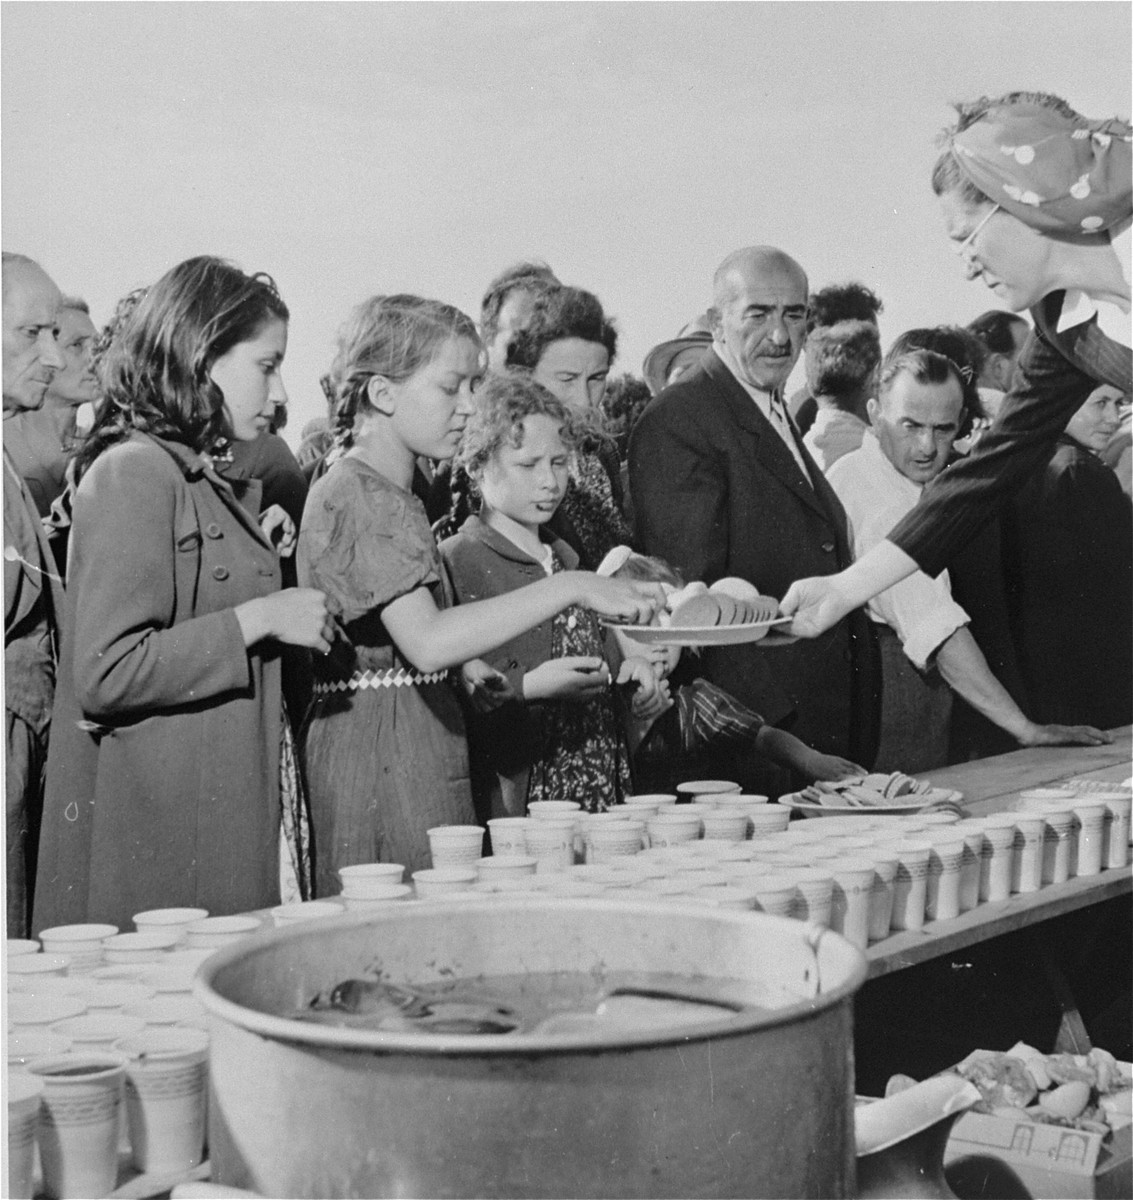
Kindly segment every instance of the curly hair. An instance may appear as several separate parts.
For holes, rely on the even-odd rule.
[[[867,320],[845,320],[828,326],[820,326],[811,333],[806,344],[806,378],[813,396],[844,396],[867,388],[881,360],[880,339],[876,325]]]
[[[663,559],[634,552],[628,555],[623,563],[613,573],[613,578],[644,582],[665,583],[677,588],[685,587],[685,581],[679,572]]]
[[[947,194],[955,194],[960,202],[968,207],[979,207],[994,202],[962,172],[951,148],[951,139],[985,117],[992,108],[1017,104],[1034,105],[1052,110],[1069,119],[1082,120],[1081,116],[1063,99],[1050,93],[1019,91],[993,97],[982,96],[972,101],[952,103],[957,115],[956,121],[938,134],[937,142],[943,149],[932,169],[931,184],[934,195],[941,197]]]
[[[394,382],[403,382],[435,357],[443,345],[454,339],[467,339],[480,348],[481,342],[474,324],[468,316],[450,304],[409,294],[375,295],[357,306],[339,332],[337,352],[329,374],[328,391],[333,395],[335,444],[340,450],[350,447],[358,414],[371,409],[366,389],[371,378],[380,375]]]
[[[855,280],[844,284],[829,285],[816,292],[810,297],[807,310],[807,333],[817,328],[851,320],[871,322],[876,324],[878,315],[884,310],[883,302],[871,289]]]
[[[518,333],[508,351],[507,365],[534,369],[548,346],[557,341],[572,339],[602,344],[607,349],[611,366],[616,355],[617,333],[615,325],[604,313],[600,302],[594,294],[579,288],[560,287],[539,298],[529,326]]]
[[[927,351],[948,361],[955,368],[955,376],[961,384],[963,403],[958,438],[964,438],[970,433],[974,420],[986,417],[979,395],[977,382],[984,365],[986,350],[976,336],[962,327],[942,325],[935,327],[909,330],[899,336],[891,346],[883,361],[878,386],[879,394],[896,373],[891,368],[899,361],[918,351]],[[943,383],[943,378],[921,378],[918,382]]]
[[[539,261],[524,261],[513,265],[502,272],[491,281],[481,301],[480,318],[481,335],[486,343],[490,343],[498,333],[500,312],[510,295],[516,291],[525,291],[538,296],[560,286],[560,282],[547,263]]]
[[[505,445],[518,449],[523,443],[523,422],[530,416],[545,416],[559,423],[561,440],[570,450],[578,444],[579,435],[577,419],[570,409],[524,371],[491,372],[476,395],[475,409],[465,428],[456,461],[474,483],[478,481],[491,458]]]
[[[103,399],[91,431],[76,454],[76,478],[80,477],[104,450],[139,431],[186,444],[197,452],[208,451],[231,434],[221,389],[209,378],[213,363],[235,345],[252,339],[271,320],[287,321],[290,315],[270,275],[249,275],[225,260],[210,256],[200,256],[181,262],[147,290],[110,340],[100,369]]]

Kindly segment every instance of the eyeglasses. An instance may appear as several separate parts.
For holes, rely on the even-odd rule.
[[[962,242],[953,245],[953,251],[959,256],[963,257],[972,245],[976,237],[995,213],[1001,210],[1001,206],[998,202],[989,211]]]

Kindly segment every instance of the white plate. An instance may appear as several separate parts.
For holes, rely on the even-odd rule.
[[[771,620],[725,626],[679,627],[621,625],[614,622],[607,622],[611,627],[616,628],[640,643],[685,646],[704,646],[749,643],[762,639],[778,626],[789,625],[792,617],[779,617]],[[776,638],[776,644],[784,643],[785,639]]]
[[[790,793],[780,797],[779,803],[811,817],[825,817],[842,816],[846,817],[910,815],[935,802],[951,801],[957,804],[962,803],[963,795],[958,791],[933,787],[929,792],[921,795],[914,802],[888,805],[868,806],[828,806],[815,803],[803,798],[800,793]]]

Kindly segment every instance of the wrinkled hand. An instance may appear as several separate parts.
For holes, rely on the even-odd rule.
[[[815,751],[810,751],[803,761],[802,768],[804,774],[810,777],[811,781],[833,782],[851,776],[861,776],[867,773],[863,767],[839,756],[823,754]]]
[[[461,669],[461,682],[464,692],[475,711],[479,713],[491,712],[509,700],[516,698],[515,692],[506,675],[490,666],[481,659],[474,659],[464,664]]]
[[[294,551],[297,538],[297,532],[294,522],[287,512],[278,504],[273,504],[260,515],[260,523],[262,532],[275,546],[278,554],[282,557],[290,557]]]
[[[576,702],[585,702],[605,692],[610,683],[610,673],[605,660],[596,656],[568,656],[548,660],[525,674],[523,685],[524,697],[529,700],[555,699]]]
[[[660,584],[616,579],[583,573],[584,582],[581,604],[601,615],[639,625],[648,625],[656,612],[663,610],[665,606],[665,592]]]
[[[822,576],[799,580],[792,584],[779,605],[780,614],[794,617],[789,632],[798,637],[815,638],[833,626],[850,612],[853,606],[846,599],[834,581],[837,576]]]
[[[667,680],[659,678],[652,664],[643,658],[630,657],[622,662],[616,682],[618,685],[629,684],[636,685],[630,704],[632,715],[639,720],[653,720],[673,705]]]
[[[1032,724],[1026,732],[1018,737],[1019,743],[1025,747],[1064,745],[1084,745],[1088,746],[1110,744],[1113,739],[1109,734],[1088,725]]]

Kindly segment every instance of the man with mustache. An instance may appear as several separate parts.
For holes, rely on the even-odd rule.
[[[9,938],[25,937],[43,794],[43,775],[54,690],[58,619],[62,606],[62,585],[32,497],[5,447],[3,457],[6,754],[5,759],[7,928]],[[56,372],[65,366],[57,344],[60,291],[38,264],[23,255],[3,253],[3,408],[6,442],[9,423],[20,412],[39,409]]]
[[[1034,723],[1028,719],[993,673],[968,627],[969,615],[953,599],[947,570],[932,578],[920,571],[871,599],[868,612],[879,627],[882,665],[881,739],[875,769],[917,772],[937,768],[947,763],[953,691],[1024,746],[1089,740],[1096,730]],[[931,350],[917,350],[892,356],[882,366],[877,396],[866,403],[871,426],[859,449],[836,461],[827,476],[850,518],[855,555],[864,555],[919,503],[922,489],[947,467],[963,410],[963,384],[955,363]]]
[[[852,561],[843,506],[802,444],[783,402],[783,388],[806,340],[808,278],[799,264],[778,248],[754,245],[731,253],[716,271],[709,319],[714,340],[700,362],[654,398],[638,423],[630,440],[629,470],[639,548],[669,561],[688,579],[711,583],[724,576],[742,576],[768,596],[781,597],[800,570],[818,575],[837,572]],[[870,764],[876,745],[876,648],[864,612],[858,610],[814,642],[763,650],[758,644],[705,649],[701,673],[774,724],[784,727],[816,750]],[[752,761],[749,750],[744,758],[727,762],[717,753],[710,767],[756,791],[787,791],[787,781],[768,764]]]

